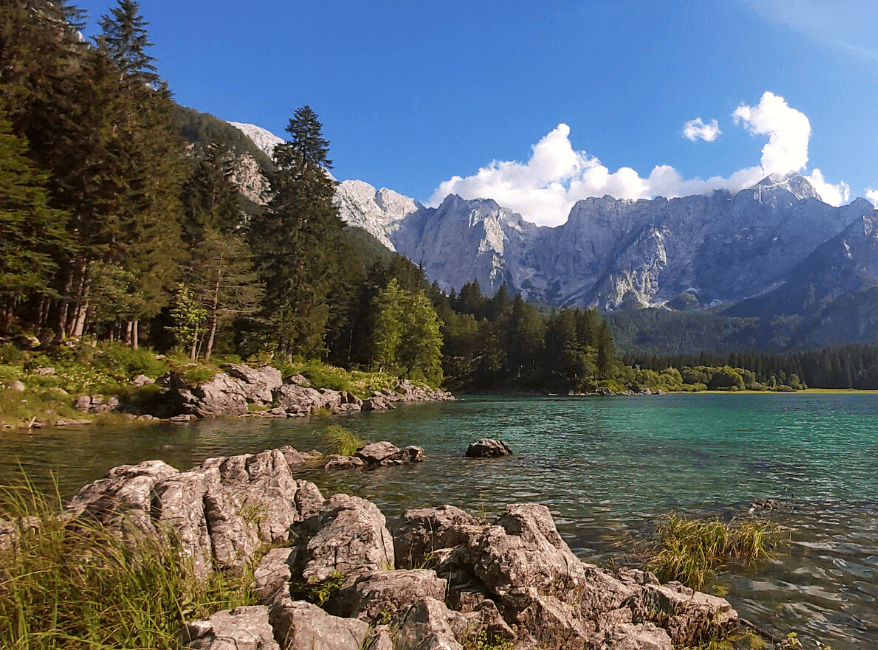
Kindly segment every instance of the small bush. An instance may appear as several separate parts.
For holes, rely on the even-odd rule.
[[[184,371],[183,376],[186,382],[191,385],[198,385],[212,380],[216,376],[217,368],[201,366],[202,367],[193,367]]]
[[[767,556],[779,541],[779,531],[773,523],[765,521],[745,521],[736,526],[715,520],[705,521],[687,519],[673,512],[659,529],[658,551],[649,563],[649,569],[663,581],[676,580],[696,590],[702,589],[708,577],[721,567],[731,562],[748,564]]]
[[[315,386],[321,388],[326,388],[337,391],[353,392],[349,376],[345,370],[317,361],[311,361],[300,367],[299,373],[305,377]]]
[[[24,353],[18,349],[18,347],[11,343],[5,343],[0,346],[0,364],[15,364],[21,361]]]
[[[116,342],[108,344],[103,344],[101,349],[102,355],[95,360],[101,365],[118,372],[128,379],[141,374],[154,379],[164,374],[169,368],[163,360],[158,359],[154,353],[148,348],[141,348],[134,350],[120,343]]]

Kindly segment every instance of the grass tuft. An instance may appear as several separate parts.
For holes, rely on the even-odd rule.
[[[343,456],[351,456],[361,447],[367,443],[367,441],[354,432],[344,428],[339,425],[331,425],[325,430],[324,435],[331,444],[333,452]]]
[[[649,563],[649,570],[653,572],[663,581],[676,580],[696,590],[701,590],[708,578],[720,568],[730,563],[749,564],[767,556],[780,540],[777,525],[767,521],[745,521],[735,525],[714,520],[707,521],[688,519],[673,512],[659,528],[658,551]]]
[[[176,648],[176,634],[186,621],[207,616],[221,609],[257,603],[250,574],[228,575],[216,570],[207,581],[198,581],[180,551],[179,540],[171,534],[159,535],[137,532],[134,527],[124,537],[102,526],[98,521],[59,517],[60,499],[45,497],[34,490],[31,484],[0,489],[0,529],[12,532],[0,538],[0,647],[16,650],[35,648]]]

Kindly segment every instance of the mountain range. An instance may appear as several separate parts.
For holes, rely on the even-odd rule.
[[[362,181],[345,181],[338,186],[336,201],[343,217],[350,225],[366,229],[388,247],[422,265],[429,279],[450,292],[475,279],[486,294],[493,294],[504,282],[510,290],[542,304],[598,307],[604,311],[655,306],[687,308],[736,303],[773,291],[788,281],[787,275],[801,267],[816,248],[874,212],[873,204],[862,198],[838,209],[825,203],[804,177],[795,174],[768,177],[753,187],[734,193],[722,191],[673,199],[623,200],[606,197],[585,199],[574,205],[565,223],[554,228],[538,227],[490,199],[465,200],[452,194],[434,209],[386,189],[377,190]]]
[[[728,341],[715,343],[719,348],[784,349],[850,342],[875,342],[878,337],[878,211],[863,197],[838,208],[824,202],[809,181],[798,174],[770,175],[752,187],[734,193],[724,190],[673,199],[629,200],[604,197],[583,199],[574,205],[562,226],[539,227],[488,198],[467,200],[451,194],[437,207],[429,207],[387,188],[377,189],[363,181],[349,180],[338,184],[335,200],[342,218],[353,228],[364,230],[386,247],[421,265],[428,279],[449,293],[476,279],[483,293],[490,296],[504,284],[511,293],[519,292],[528,300],[551,306],[594,307],[621,315],[633,310],[676,312],[680,318],[660,316],[664,327],[709,327],[702,313],[722,313],[725,328],[733,321]],[[276,141],[256,126],[234,124],[269,153]]]

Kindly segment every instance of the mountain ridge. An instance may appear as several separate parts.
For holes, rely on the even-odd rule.
[[[590,306],[609,311],[625,308],[664,305],[689,290],[712,297],[710,303],[732,304],[767,291],[819,244],[840,232],[852,221],[874,209],[864,198],[837,209],[821,201],[818,193],[803,176],[792,174],[767,177],[750,188],[734,193],[719,189],[708,194],[668,199],[619,200],[608,196],[583,199],[574,205],[564,223],[552,228],[534,225],[490,199],[466,200],[451,194],[436,208],[425,207],[410,199],[394,212],[383,209],[377,202],[363,199],[390,190],[377,190],[362,181],[345,181],[339,185],[336,202],[345,221],[371,232],[396,251],[423,265],[427,276],[449,292],[474,279],[490,295],[504,283],[527,298],[550,305]]]

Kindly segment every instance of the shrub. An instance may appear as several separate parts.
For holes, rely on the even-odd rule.
[[[339,391],[353,392],[348,374],[345,370],[317,361],[310,361],[300,367],[299,372],[311,382],[314,386]]]
[[[127,380],[141,374],[154,379],[165,373],[169,368],[163,360],[158,359],[154,353],[147,348],[141,348],[134,350],[117,342],[103,345],[99,363],[111,370],[119,371]]]
[[[198,367],[192,367],[183,371],[183,377],[188,384],[193,385],[198,385],[212,380],[216,376],[217,370],[216,368],[207,366],[202,366]]]

